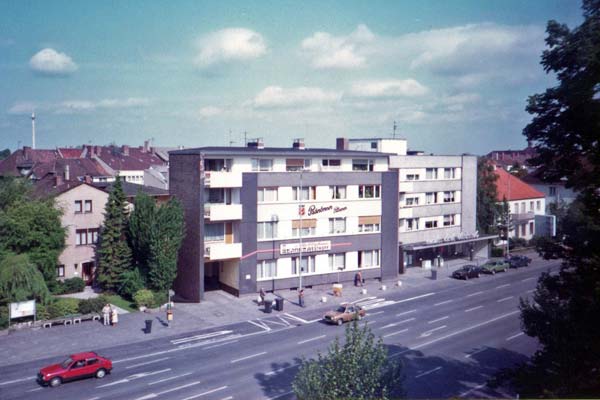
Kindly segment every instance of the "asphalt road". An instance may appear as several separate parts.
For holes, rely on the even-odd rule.
[[[280,312],[266,318],[169,338],[104,349],[100,353],[114,361],[114,371],[102,380],[90,379],[65,384],[56,388],[41,387],[34,380],[39,367],[61,360],[54,358],[0,368],[0,398],[4,400],[15,399],[71,399],[80,400],[125,399],[137,400],[154,399],[259,399],[292,398],[291,383],[302,357],[314,357],[319,351],[324,352],[336,336],[343,336],[344,328],[324,324],[319,320],[321,310],[291,315]],[[557,269],[559,263],[537,260],[529,267],[465,281],[445,279],[429,291],[381,292],[364,298],[361,302],[368,311],[365,321],[377,336],[382,336],[391,357],[402,360],[405,368],[407,394],[410,398],[485,397],[509,397],[515,394],[489,389],[486,380],[499,369],[527,359],[536,350],[537,342],[521,332],[518,307],[519,298],[530,296],[540,273],[549,268]]]

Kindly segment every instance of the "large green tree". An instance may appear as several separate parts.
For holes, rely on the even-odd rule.
[[[494,167],[488,159],[481,157],[478,159],[477,174],[477,208],[476,212],[477,218],[477,229],[481,232],[488,233],[496,233],[500,209],[497,202],[497,191],[496,182],[498,178],[494,171]]]
[[[136,196],[134,204],[134,208],[130,216],[128,235],[131,246],[134,263],[144,277],[147,277],[149,268],[148,261],[150,254],[150,247],[154,233],[156,215],[157,211],[155,200],[146,194],[140,191]]]
[[[6,253],[0,262],[0,304],[4,304],[33,299],[45,303],[51,298],[42,274],[30,260],[27,254],[22,254]]]
[[[118,290],[123,277],[123,273],[132,269],[132,261],[131,250],[126,239],[126,235],[128,220],[128,212],[126,204],[126,199],[123,190],[120,178],[117,177],[116,181],[106,203],[104,215],[104,223],[100,233],[99,247],[97,251],[98,260],[97,281],[104,289],[114,291]]]
[[[393,361],[388,358],[387,351],[381,339],[376,340],[374,336],[366,324],[362,327],[355,321],[346,327],[345,341],[342,345],[337,337],[326,355],[319,354],[317,359],[304,360],[298,373],[293,383],[293,389],[297,398],[301,400],[338,399],[381,399],[398,398],[404,395],[402,384],[403,377],[401,367],[398,361]]]

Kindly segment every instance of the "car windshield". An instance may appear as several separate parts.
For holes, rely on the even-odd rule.
[[[342,306],[341,306],[335,311],[342,313],[344,313],[346,311],[346,307]]]
[[[69,367],[73,361],[70,357],[66,359],[60,364],[61,366],[61,367],[65,369]]]

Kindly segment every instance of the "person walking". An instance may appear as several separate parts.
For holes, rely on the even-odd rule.
[[[363,285],[363,281],[362,274],[359,270],[357,273],[357,279],[360,286],[361,288]]]
[[[103,325],[106,326],[110,325],[111,309],[110,304],[107,303],[102,309],[103,319]]]
[[[112,309],[111,318],[112,326],[115,327],[118,323],[118,312],[116,308],[116,307]]]
[[[266,294],[263,288],[261,286],[259,293],[260,301],[260,305],[264,304],[265,300]]]
[[[305,307],[304,298],[304,289],[301,289],[299,292],[298,297],[299,295],[299,303],[300,307]]]

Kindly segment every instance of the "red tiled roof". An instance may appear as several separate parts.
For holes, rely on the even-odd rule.
[[[91,157],[93,153],[107,165],[115,171],[132,170],[144,170],[149,168],[154,165],[167,165],[161,158],[149,151],[144,151],[144,147],[128,147],[128,155],[125,155],[126,152],[123,147],[117,146],[93,146],[93,150],[90,145],[87,153],[87,157]]]
[[[98,161],[90,159],[76,159],[59,159],[53,162],[35,164],[32,170],[33,178],[41,179],[49,174],[65,176],[66,165],[69,165],[69,180],[78,180],[85,176],[90,176],[94,177],[101,176],[111,176],[101,165]]]
[[[80,158],[82,157],[84,151],[80,148],[59,148],[56,150],[58,150],[62,157],[63,158],[71,159]]]
[[[60,158],[60,156],[56,150],[50,150],[32,149],[26,146],[25,148],[17,150],[8,157],[0,162],[0,176],[21,176],[18,168],[31,168],[39,163],[45,163],[54,161]]]
[[[504,170],[499,168],[494,171],[499,178],[496,182],[497,192],[497,200],[502,202],[505,197],[507,201],[526,199],[545,198],[544,194],[535,189],[531,186]]]

